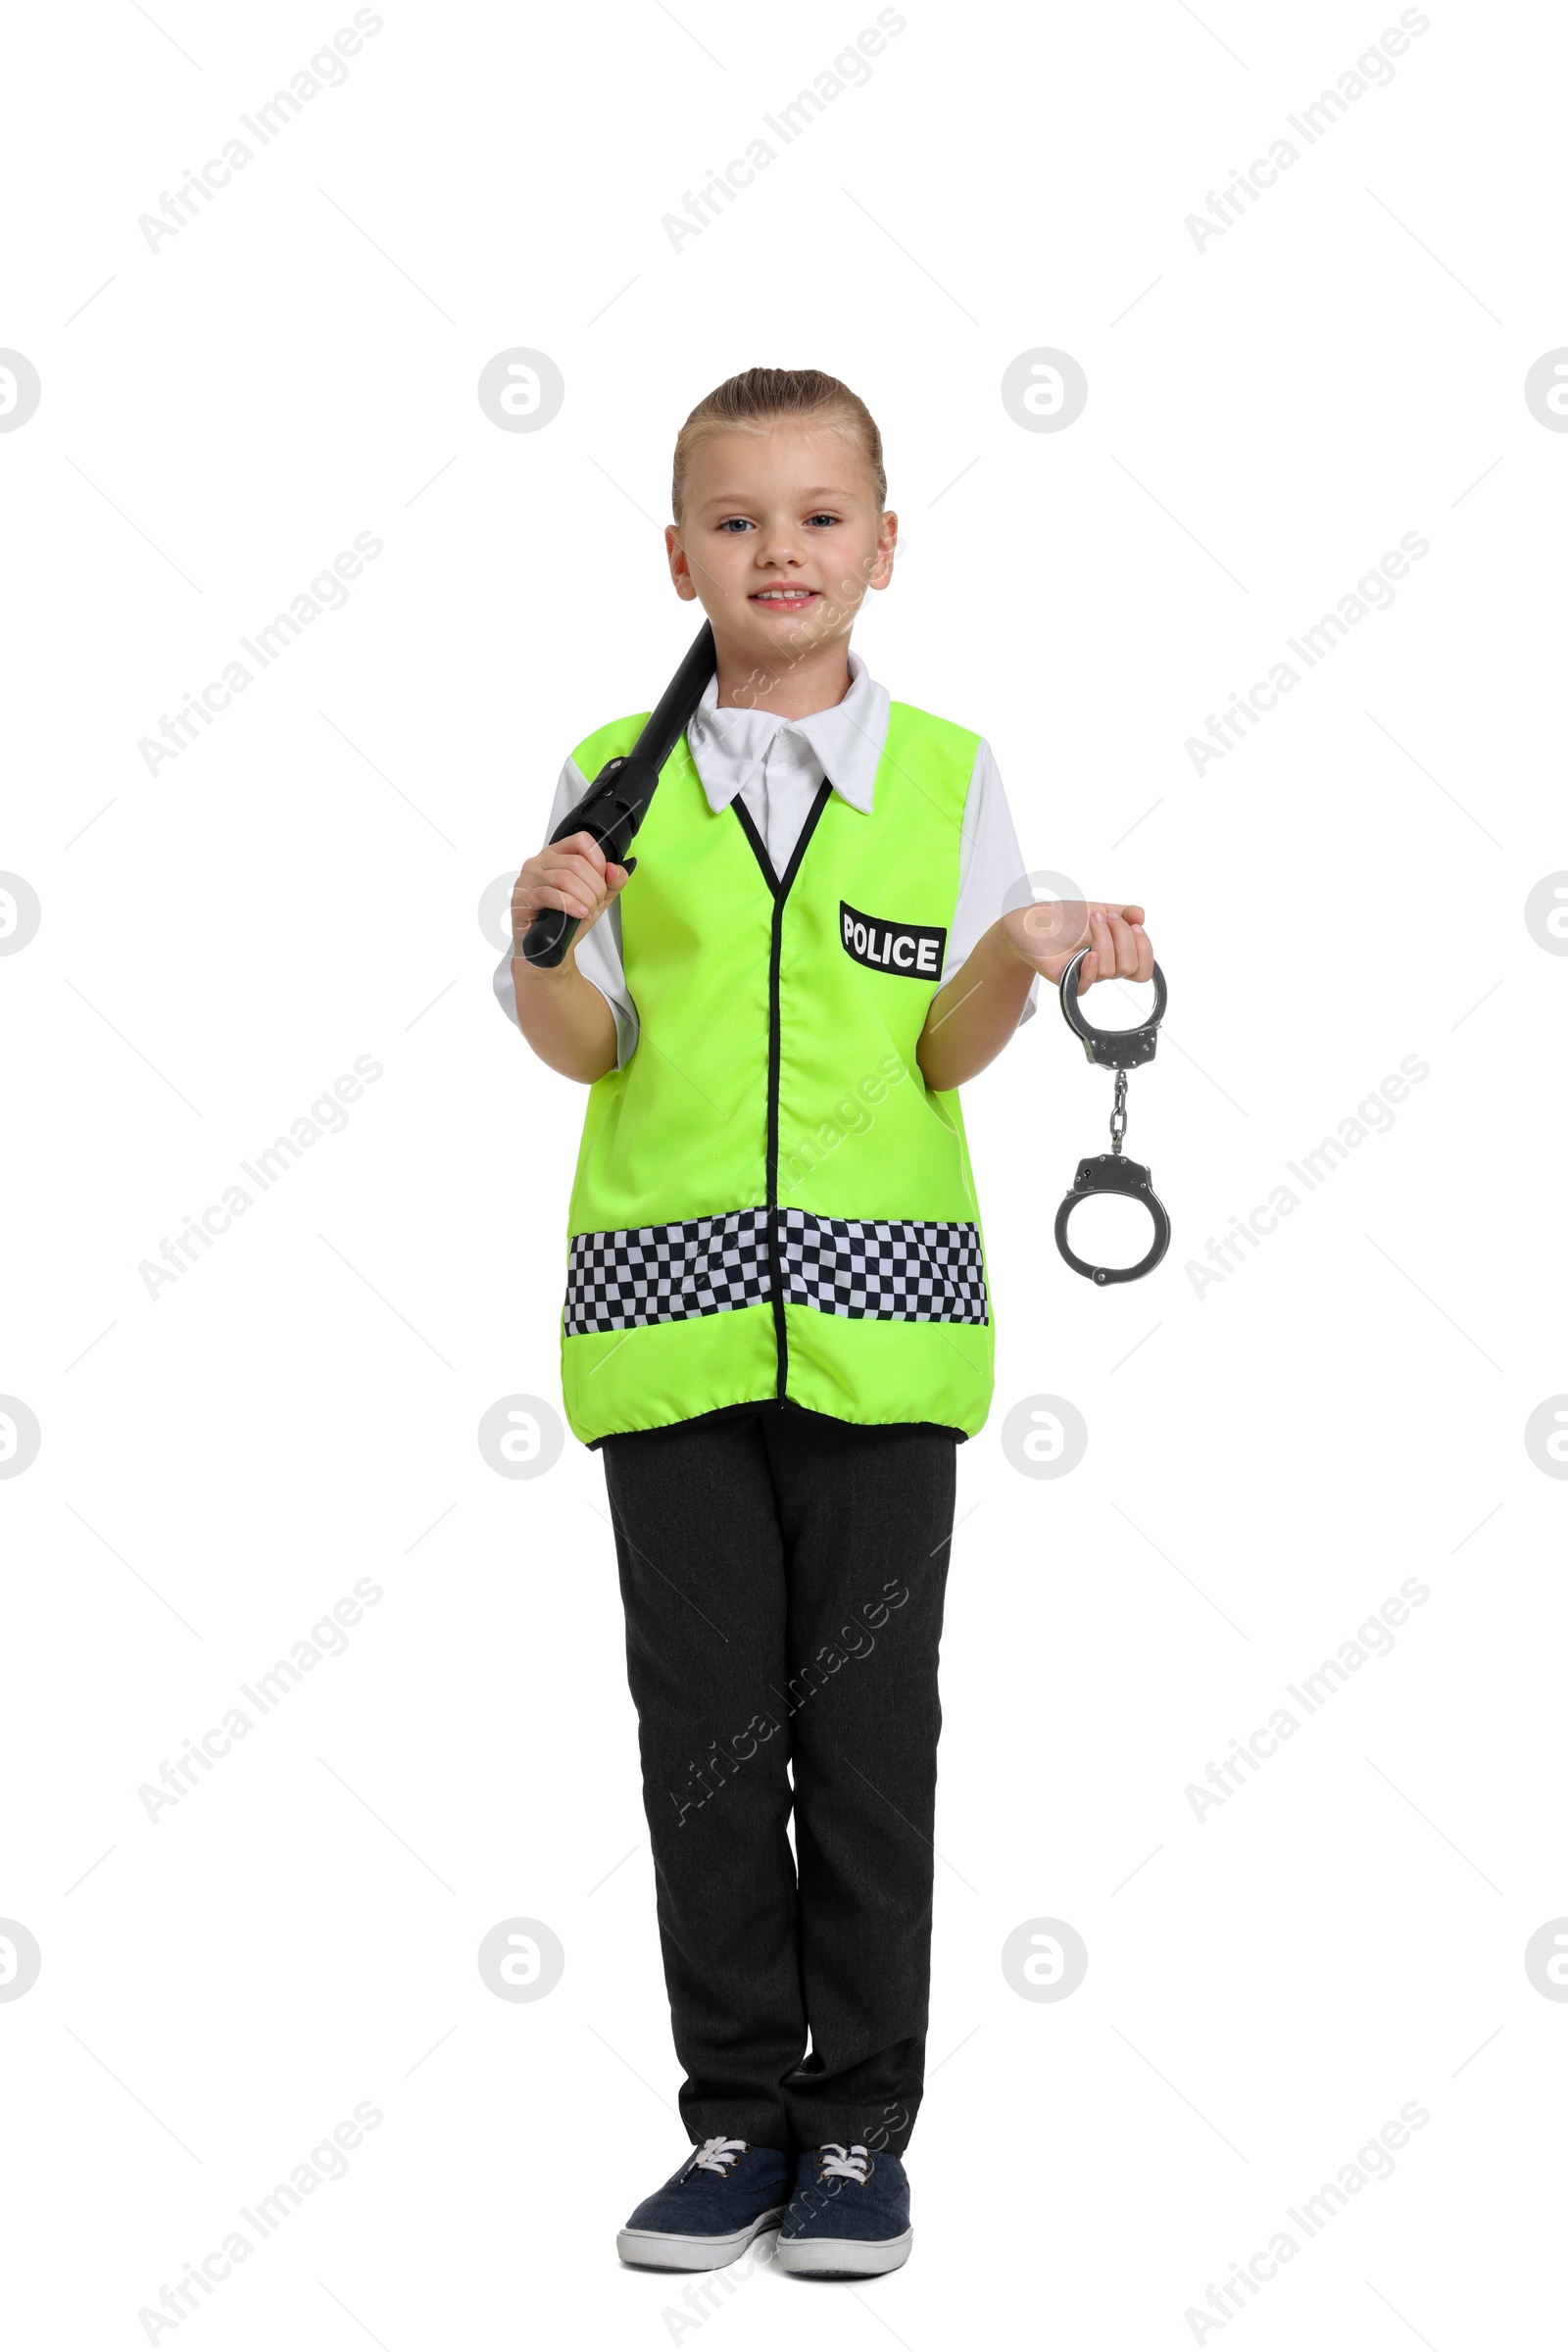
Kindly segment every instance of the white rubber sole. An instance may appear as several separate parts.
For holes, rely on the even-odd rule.
[[[821,2277],[858,2277],[879,2275],[899,2268],[908,2259],[913,2237],[912,2227],[897,2237],[881,2240],[808,2238],[789,2242],[781,2237],[774,2253],[778,2269],[798,2275]]]
[[[739,2230],[720,2236],[690,2236],[622,2227],[617,2235],[617,2253],[623,2262],[638,2266],[678,2271],[703,2271],[726,2267],[738,2259],[758,2235],[778,2226],[787,2208],[783,2204],[768,2210]]]

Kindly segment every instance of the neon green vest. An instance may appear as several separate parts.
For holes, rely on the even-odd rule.
[[[993,1340],[980,1221],[957,1093],[927,1090],[915,1047],[940,979],[958,888],[960,829],[979,738],[917,709],[894,702],[867,815],[821,784],[785,875],[776,879],[742,799],[713,813],[683,737],[667,763],[634,846],[638,867],[619,900],[625,976],[641,1026],[632,1059],[591,1086],[571,1199],[561,1359],[567,1422],[582,1442],[770,1401],[860,1424],[929,1423],[973,1435],[984,1423],[993,1389]],[[632,746],[643,720],[633,715],[599,730],[573,756],[585,776]]]

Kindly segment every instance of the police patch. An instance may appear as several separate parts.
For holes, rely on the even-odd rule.
[[[940,980],[947,933],[945,928],[897,922],[869,916],[840,902],[842,946],[853,958],[867,968],[934,981]]]

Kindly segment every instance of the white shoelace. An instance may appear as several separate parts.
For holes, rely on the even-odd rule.
[[[819,2151],[819,2179],[848,2178],[859,2185],[865,2185],[869,2169],[869,2153],[864,2143],[855,2143],[847,2148],[841,2143],[826,2143]]]
[[[719,2136],[710,2138],[699,2147],[686,2170],[705,2169],[726,2178],[733,2163],[739,2155],[746,2152],[748,2144],[744,2140]]]

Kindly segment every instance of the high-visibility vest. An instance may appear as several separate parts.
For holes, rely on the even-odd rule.
[[[957,1092],[927,1089],[915,1047],[941,979],[958,889],[961,827],[979,738],[922,710],[894,701],[867,814],[821,783],[784,875],[776,877],[742,797],[712,811],[683,737],[668,760],[635,844],[637,869],[619,898],[624,973],[640,1025],[633,1057],[591,1085],[570,1203],[561,1365],[567,1422],[581,1442],[775,1403],[864,1425],[922,1422],[972,1436],[984,1423],[993,1389],[993,1334],[981,1226]],[[632,715],[590,735],[573,756],[586,776],[633,744],[643,719]]]

